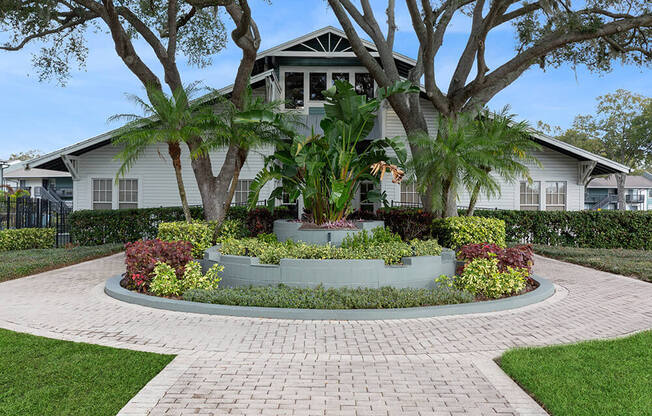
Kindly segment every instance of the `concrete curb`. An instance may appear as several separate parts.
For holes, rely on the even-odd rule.
[[[555,292],[553,284],[549,281],[537,276],[533,276],[539,284],[538,288],[525,294],[509,298],[463,304],[391,309],[355,309],[347,310],[297,309],[220,305],[162,298],[130,291],[120,286],[121,275],[110,278],[106,281],[104,292],[109,296],[122,301],[148,307],[173,311],[215,315],[261,318],[300,320],[368,320],[407,319],[457,315],[503,311],[518,308],[540,302],[552,296]]]

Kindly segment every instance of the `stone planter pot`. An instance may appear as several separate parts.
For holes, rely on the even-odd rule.
[[[285,220],[276,220],[273,227],[273,231],[279,241],[283,242],[287,240],[300,241],[311,244],[321,245],[325,245],[329,243],[338,247],[346,236],[356,234],[363,230],[369,231],[375,228],[384,226],[384,221],[352,221],[358,229],[300,229],[303,223]]]

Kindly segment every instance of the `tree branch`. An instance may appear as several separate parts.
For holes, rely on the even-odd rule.
[[[58,27],[53,29],[47,30],[29,35],[22,39],[18,44],[14,45],[4,45],[0,46],[0,50],[13,51],[17,51],[21,49],[29,43],[30,41],[43,38],[53,34],[60,33],[67,29],[71,29],[77,26],[82,25],[91,20],[100,16],[95,15],[95,16],[86,18],[82,18],[79,20],[70,21]]]

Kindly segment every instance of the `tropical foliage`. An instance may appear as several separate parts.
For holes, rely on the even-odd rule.
[[[478,115],[471,113],[461,113],[456,118],[438,117],[436,138],[421,134],[411,135],[409,139],[412,147],[420,150],[413,155],[411,163],[412,180],[418,171],[419,176],[417,187],[420,193],[430,195],[432,208],[444,217],[457,215],[457,199],[464,189],[468,190],[472,196],[468,214],[472,214],[477,197],[484,192],[488,197],[500,195],[499,176],[510,182],[522,177],[529,178],[529,172],[526,162],[538,163],[531,153],[538,145],[529,139],[527,123],[516,123],[506,107],[499,113],[483,111]]]
[[[129,93],[128,98],[143,110],[145,117],[134,114],[120,114],[110,117],[109,121],[128,121],[127,125],[120,129],[118,137],[113,140],[113,144],[122,148],[115,158],[122,162],[115,178],[125,175],[149,146],[161,143],[166,143],[175,173],[178,190],[186,221],[192,221],[191,213],[187,199],[182,173],[181,158],[181,145],[191,139],[200,136],[205,130],[212,117],[211,109],[196,102],[192,102],[189,98],[198,91],[198,84],[194,83],[182,88],[177,88],[170,97],[160,89],[154,86],[147,86],[148,101]]]
[[[271,192],[270,203],[286,194],[292,202],[301,195],[305,206],[316,225],[341,220],[351,211],[351,203],[362,180],[379,183],[379,178],[371,174],[371,167],[378,162],[389,162],[395,172],[401,171],[397,166],[404,165],[406,158],[405,148],[397,139],[366,139],[373,128],[377,112],[383,100],[393,94],[416,91],[407,82],[397,83],[391,87],[379,89],[377,98],[369,100],[364,96],[358,95],[355,90],[348,82],[336,81],[334,86],[323,92],[326,101],[324,105],[325,115],[320,124],[324,135],[313,134],[307,137],[293,137],[291,141],[278,141],[275,153],[266,159],[264,169],[258,174],[251,187],[250,206],[255,204],[264,185],[273,180],[281,181],[281,185]],[[381,201],[382,195],[377,191],[368,193],[368,200],[372,202]],[[393,150],[395,156],[388,156],[388,149]],[[400,177],[395,177],[394,181],[400,181]]]

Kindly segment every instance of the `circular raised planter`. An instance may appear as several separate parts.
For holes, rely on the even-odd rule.
[[[204,259],[200,262],[205,270],[216,264],[224,266],[221,283],[222,287],[283,285],[297,287],[315,287],[321,285],[327,288],[354,287],[378,288],[386,286],[401,288],[435,288],[435,278],[442,275],[454,276],[456,265],[455,252],[445,248],[439,256],[404,257],[401,265],[386,265],[382,259],[288,259],[284,258],[280,260],[280,264],[261,264],[258,257],[224,255],[219,252],[219,245],[206,250]]]
[[[300,241],[311,244],[324,245],[329,243],[335,246],[339,246],[345,237],[361,232],[363,230],[369,231],[375,228],[384,226],[384,221],[352,221],[356,228],[354,229],[329,229],[303,228],[303,223],[291,220],[275,220],[273,226],[273,231],[279,241],[283,242],[287,240]]]
[[[109,296],[122,301],[143,306],[172,311],[216,315],[262,318],[302,320],[369,320],[406,319],[493,312],[509,310],[529,305],[543,301],[553,295],[555,290],[551,282],[537,276],[533,278],[540,284],[535,290],[521,295],[495,300],[451,305],[390,309],[354,309],[342,310],[298,309],[220,305],[186,301],[157,297],[130,291],[120,286],[121,275],[107,279],[104,291]]]

